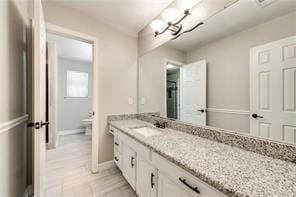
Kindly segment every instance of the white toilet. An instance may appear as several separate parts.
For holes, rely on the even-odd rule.
[[[92,135],[92,119],[90,118],[86,119],[83,119],[82,122],[84,126],[85,130],[85,135]]]

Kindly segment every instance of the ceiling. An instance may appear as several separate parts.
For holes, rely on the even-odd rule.
[[[85,61],[90,62],[92,61],[92,45],[88,43],[65,37],[53,34],[47,33],[47,42],[52,42],[56,43],[58,56],[59,57],[75,60]]]
[[[66,7],[74,9],[78,11],[83,14],[87,15],[96,19],[104,22],[130,35],[137,36],[137,33],[141,30],[154,18],[159,15],[159,13],[169,5],[174,0],[46,0],[49,2],[55,2]]]
[[[166,45],[167,45],[182,51],[187,52],[200,47],[212,41],[220,39],[224,37],[244,30],[263,23],[296,10],[296,1],[291,0],[278,0],[271,4],[263,8],[261,8],[255,0],[241,0],[236,3],[230,7],[209,19],[205,21],[205,24],[199,27],[192,32],[185,34],[177,39],[173,41],[169,41]],[[296,23],[291,21],[291,25]]]

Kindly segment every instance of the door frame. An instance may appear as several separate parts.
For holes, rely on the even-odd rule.
[[[164,117],[167,117],[167,72],[166,65],[169,63],[171,63],[175,65],[180,67],[180,73],[181,71],[181,67],[186,64],[178,61],[177,61],[166,58],[164,58],[164,62],[163,67],[164,72],[163,91],[163,98],[164,98],[163,102],[164,104],[163,109],[163,113]],[[178,113],[178,119],[179,117],[180,119],[179,115]],[[180,109],[180,105],[178,108]],[[179,102],[181,102],[180,99]],[[179,114],[180,112],[178,111]]]
[[[57,108],[57,92],[58,88],[57,79],[57,52],[56,43],[48,43],[46,44],[47,58],[47,68],[48,82],[47,80],[48,86],[48,95],[47,93],[48,99],[48,108],[49,112],[48,117],[50,121],[51,128],[48,128],[48,143],[46,144],[46,148],[48,149],[52,149],[56,148],[57,144],[58,137],[57,134],[57,121],[58,117]],[[56,57],[54,62],[52,62],[52,58],[53,58]],[[52,106],[50,104],[51,102]]]
[[[94,174],[95,173],[99,171],[99,166],[98,162],[99,152],[98,148],[99,146],[99,67],[97,54],[98,52],[98,40],[96,37],[83,33],[69,29],[63,27],[48,23],[46,23],[46,32],[48,33],[52,33],[70,38],[71,38],[92,44],[92,60],[93,74],[92,85],[93,83],[92,90],[92,109],[95,114],[94,115],[92,121],[92,139],[91,160],[91,170]]]

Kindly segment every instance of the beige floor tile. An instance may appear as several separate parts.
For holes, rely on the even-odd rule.
[[[123,197],[120,190],[119,189],[115,189],[117,190],[114,190],[110,192],[100,196],[101,197]],[[94,195],[96,197],[100,197],[95,195]]]
[[[93,197],[93,194],[91,188],[89,184],[77,184],[71,187],[65,188],[67,189],[63,188],[63,191],[62,196],[65,197]]]
[[[119,188],[121,193],[122,197],[137,197],[136,193],[135,192],[130,186],[128,183],[127,184]]]
[[[86,136],[82,134],[76,134],[74,135],[60,136],[57,149],[48,150],[46,157],[46,175],[45,179],[46,197],[120,197],[136,197],[136,194],[123,177],[119,169],[117,168],[108,169],[95,174],[91,173],[90,169],[91,161],[91,136]]]
[[[60,185],[56,185],[58,186],[54,186],[47,189],[45,189],[45,193],[47,197],[58,197],[62,195],[62,186]]]

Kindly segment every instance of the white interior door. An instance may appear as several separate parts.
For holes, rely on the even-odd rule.
[[[250,105],[251,115],[250,122],[251,134],[256,136],[289,142],[296,143],[296,36],[292,36],[287,38],[250,49]]]
[[[45,122],[45,75],[46,41],[45,25],[43,17],[43,13],[42,9],[41,0],[34,0],[34,8],[33,31],[33,93],[33,118],[35,125],[33,129],[34,141],[34,196],[39,197],[44,197],[43,188],[43,184],[45,161],[45,126],[41,125]]]
[[[180,104],[181,104],[180,109],[180,117],[181,121],[203,126],[206,125],[206,59],[201,61],[197,62],[181,67],[181,75],[180,79],[181,85],[180,89],[181,93]]]

